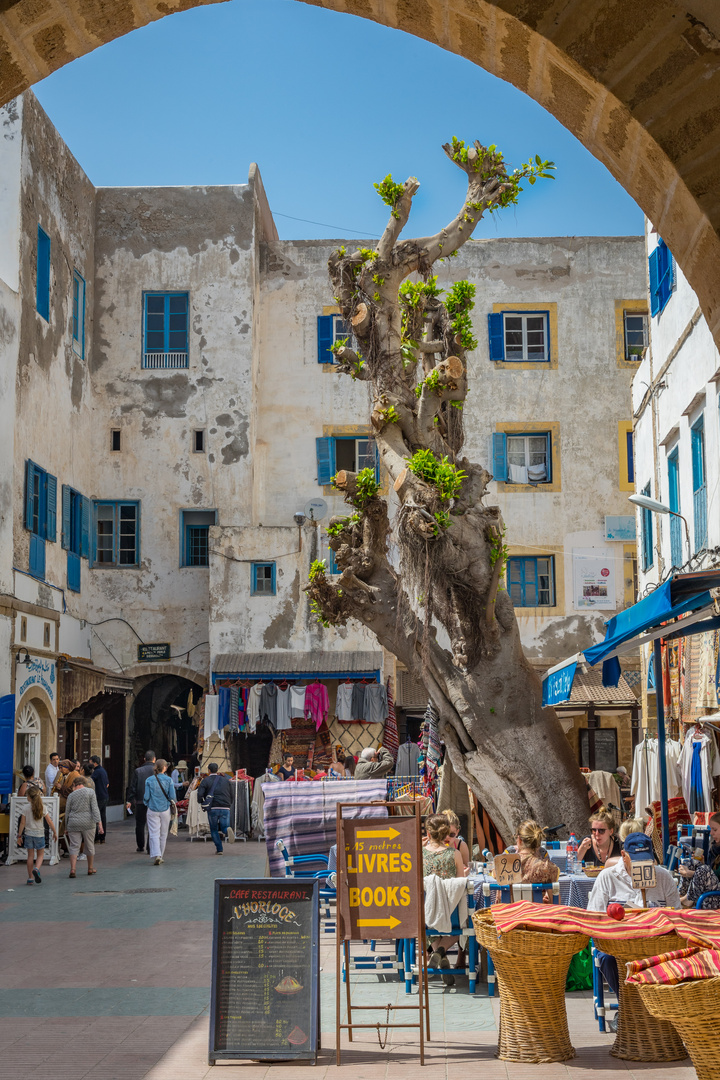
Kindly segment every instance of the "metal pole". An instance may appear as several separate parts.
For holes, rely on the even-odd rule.
[[[668,797],[667,772],[665,751],[666,737],[664,709],[661,639],[657,638],[653,643],[654,657],[658,743],[658,751],[660,774],[660,789],[662,832],[663,861],[665,861],[670,843],[669,828]]]

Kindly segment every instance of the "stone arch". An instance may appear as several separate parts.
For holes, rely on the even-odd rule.
[[[207,690],[208,682],[208,675],[182,664],[160,663],[142,663],[123,670],[123,677],[133,679],[136,693],[148,682],[160,675],[174,675],[200,685]]]
[[[701,0],[687,0],[681,9],[670,0],[631,4],[608,0],[579,4],[573,0],[307,0],[319,6],[360,16],[420,37],[467,58],[531,96],[568,128],[629,192],[664,237],[697,294],[715,340],[720,344],[720,7]],[[0,103],[6,102],[57,68],[111,40],[163,16],[220,0],[103,0],[43,0],[0,0]]]
[[[15,719],[14,762],[14,772],[17,779],[24,764],[28,763],[33,765],[36,775],[42,778],[51,748],[55,749],[56,733],[56,720],[55,713],[51,700],[43,688],[39,686],[31,686],[16,704]],[[32,761],[29,757],[26,763],[26,751],[29,746],[33,746]]]

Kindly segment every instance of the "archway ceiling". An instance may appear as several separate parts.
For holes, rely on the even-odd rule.
[[[716,341],[720,341],[720,4],[715,0],[688,0],[681,6],[673,0],[301,0],[322,7],[356,15],[414,34],[459,54],[519,88],[546,108],[607,166],[663,235],[695,290]],[[0,103],[4,103],[63,65],[105,43],[165,15],[222,0],[0,0]]]

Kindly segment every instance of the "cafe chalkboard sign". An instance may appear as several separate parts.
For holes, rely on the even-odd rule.
[[[319,883],[294,879],[216,879],[215,886],[209,1062],[230,1059],[279,1060],[302,1059],[316,1061],[319,1044]]]

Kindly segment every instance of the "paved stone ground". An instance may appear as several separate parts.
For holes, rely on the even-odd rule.
[[[352,1046],[344,1039],[341,1069],[334,1065],[334,938],[324,934],[321,947],[322,1049],[319,1065],[277,1064],[207,1065],[212,899],[215,876],[262,877],[265,870],[265,847],[254,843],[229,845],[223,858],[216,857],[212,843],[189,843],[182,833],[169,841],[166,864],[157,868],[136,852],[132,823],[111,824],[107,844],[98,849],[97,874],[90,879],[79,862],[77,879],[69,880],[67,860],[43,871],[43,885],[26,887],[24,864],[0,868],[0,1080],[209,1080],[286,1080],[306,1074],[316,1080],[340,1076],[354,1080],[460,1080],[470,1071],[486,1080],[528,1080],[571,1077],[601,1080],[619,1074],[631,1080],[693,1080],[696,1075],[689,1062],[659,1067],[619,1062],[607,1053],[614,1037],[598,1033],[589,993],[567,996],[571,1034],[578,1055],[565,1065],[513,1065],[495,1059],[498,1007],[481,986],[473,999],[467,993],[467,981],[459,978],[457,990],[447,990],[438,982],[430,986],[432,1039],[420,1075],[416,1033],[396,1031],[383,1051],[374,1032],[358,1033]],[[354,1002],[407,1003],[402,983],[365,974],[354,976]]]

